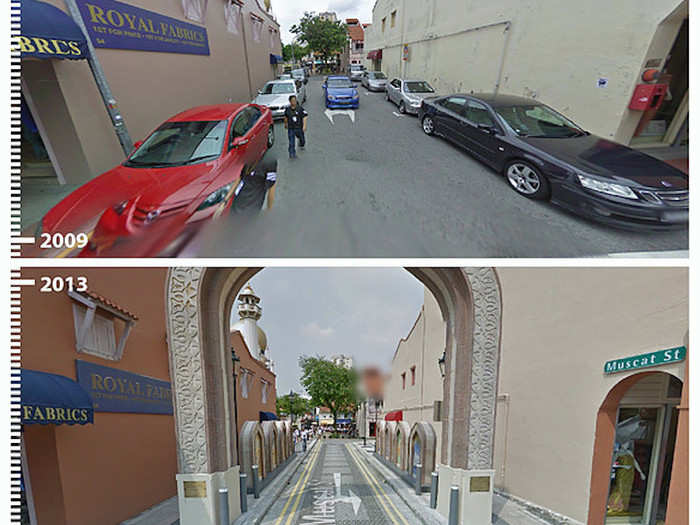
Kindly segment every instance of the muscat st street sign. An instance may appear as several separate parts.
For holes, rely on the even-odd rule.
[[[686,357],[686,346],[682,346],[674,348],[612,360],[605,363],[604,370],[604,374],[610,374],[646,368],[684,361]]]

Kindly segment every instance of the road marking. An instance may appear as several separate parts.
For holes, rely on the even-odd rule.
[[[355,123],[355,114],[354,110],[336,110],[326,109],[324,113],[332,124],[334,124],[334,119],[335,115],[345,115],[349,116],[352,122]]]
[[[404,525],[409,525],[402,513],[397,508],[388,496],[377,480],[374,478],[373,474],[369,471],[369,467],[365,466],[362,462],[359,452],[352,450],[352,445],[346,445],[350,453],[355,459],[356,463],[365,477],[370,483],[374,483],[373,487],[375,491],[378,489],[386,500],[391,506]],[[388,511],[387,513],[395,524],[399,525]],[[382,503],[386,511],[387,510],[386,506]]]
[[[342,476],[340,472],[336,472],[334,475],[334,480],[336,489],[336,493],[335,502],[341,502],[350,503],[353,508],[355,516],[357,516],[362,500],[353,493],[351,489],[348,489],[349,496],[343,497],[342,492],[341,486],[342,482]]]
[[[401,117],[403,116],[398,113],[394,111],[393,114],[395,116],[399,118],[403,118]]]
[[[306,473],[310,471],[311,468],[315,463],[317,457],[320,452],[321,445],[319,444],[317,448],[313,451],[308,463],[302,471],[300,476],[291,493],[287,502],[283,508],[278,518],[275,522],[275,525],[279,525],[285,516],[285,514],[298,489],[300,484]],[[290,517],[290,520],[293,515],[293,511]]]
[[[313,459],[313,466],[307,469],[305,473],[305,479],[296,495],[296,499],[290,511],[290,513],[284,525],[290,525],[291,521],[295,514],[297,508],[303,496],[305,489],[310,477],[318,457],[320,453],[320,446],[319,449],[316,453]]]

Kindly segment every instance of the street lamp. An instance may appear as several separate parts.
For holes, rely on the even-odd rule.
[[[446,357],[446,353],[444,350],[442,355],[438,360],[438,364],[440,369],[441,375],[444,378],[446,374],[445,369]]]

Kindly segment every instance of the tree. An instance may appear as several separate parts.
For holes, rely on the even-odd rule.
[[[357,376],[355,371],[335,364],[320,357],[312,357],[302,356],[299,361],[302,372],[301,382],[312,399],[312,404],[316,406],[324,406],[330,409],[333,417],[333,425],[335,426],[338,413],[355,411],[359,403],[357,388]]]
[[[290,31],[297,36],[299,42],[306,43],[311,51],[321,54],[324,64],[332,55],[342,52],[346,45],[348,36],[346,24],[339,21],[334,22],[329,20],[322,19],[313,13],[306,12],[299,22],[291,27]]]
[[[293,42],[292,44],[284,45],[283,48],[283,59],[287,62],[292,61],[292,62],[305,56],[310,52],[307,46],[302,46]]]
[[[278,397],[276,403],[278,414],[290,416],[293,422],[296,417],[303,415],[310,411],[310,404],[308,400],[296,394],[287,394]]]

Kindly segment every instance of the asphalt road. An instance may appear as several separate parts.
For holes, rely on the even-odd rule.
[[[418,522],[412,512],[384,481],[382,477],[373,469],[348,440],[323,440],[309,453],[309,457],[290,480],[288,487],[262,520],[262,525],[321,525],[325,524],[408,525]]]
[[[532,201],[515,194],[503,177],[444,140],[424,135],[416,116],[399,116],[396,107],[385,100],[384,93],[369,93],[360,86],[360,108],[351,115],[337,113],[329,119],[322,101],[321,78],[312,78],[307,85],[309,122],[306,149],[298,151],[298,159],[288,159],[286,131],[281,123],[276,124],[276,143],[270,152],[280,160],[274,209],[243,225],[232,218],[209,228],[183,255],[209,257],[437,257],[444,258],[487,257],[590,257],[613,253],[682,250],[688,250],[688,231],[638,232],[619,230],[581,218],[545,202]]]

